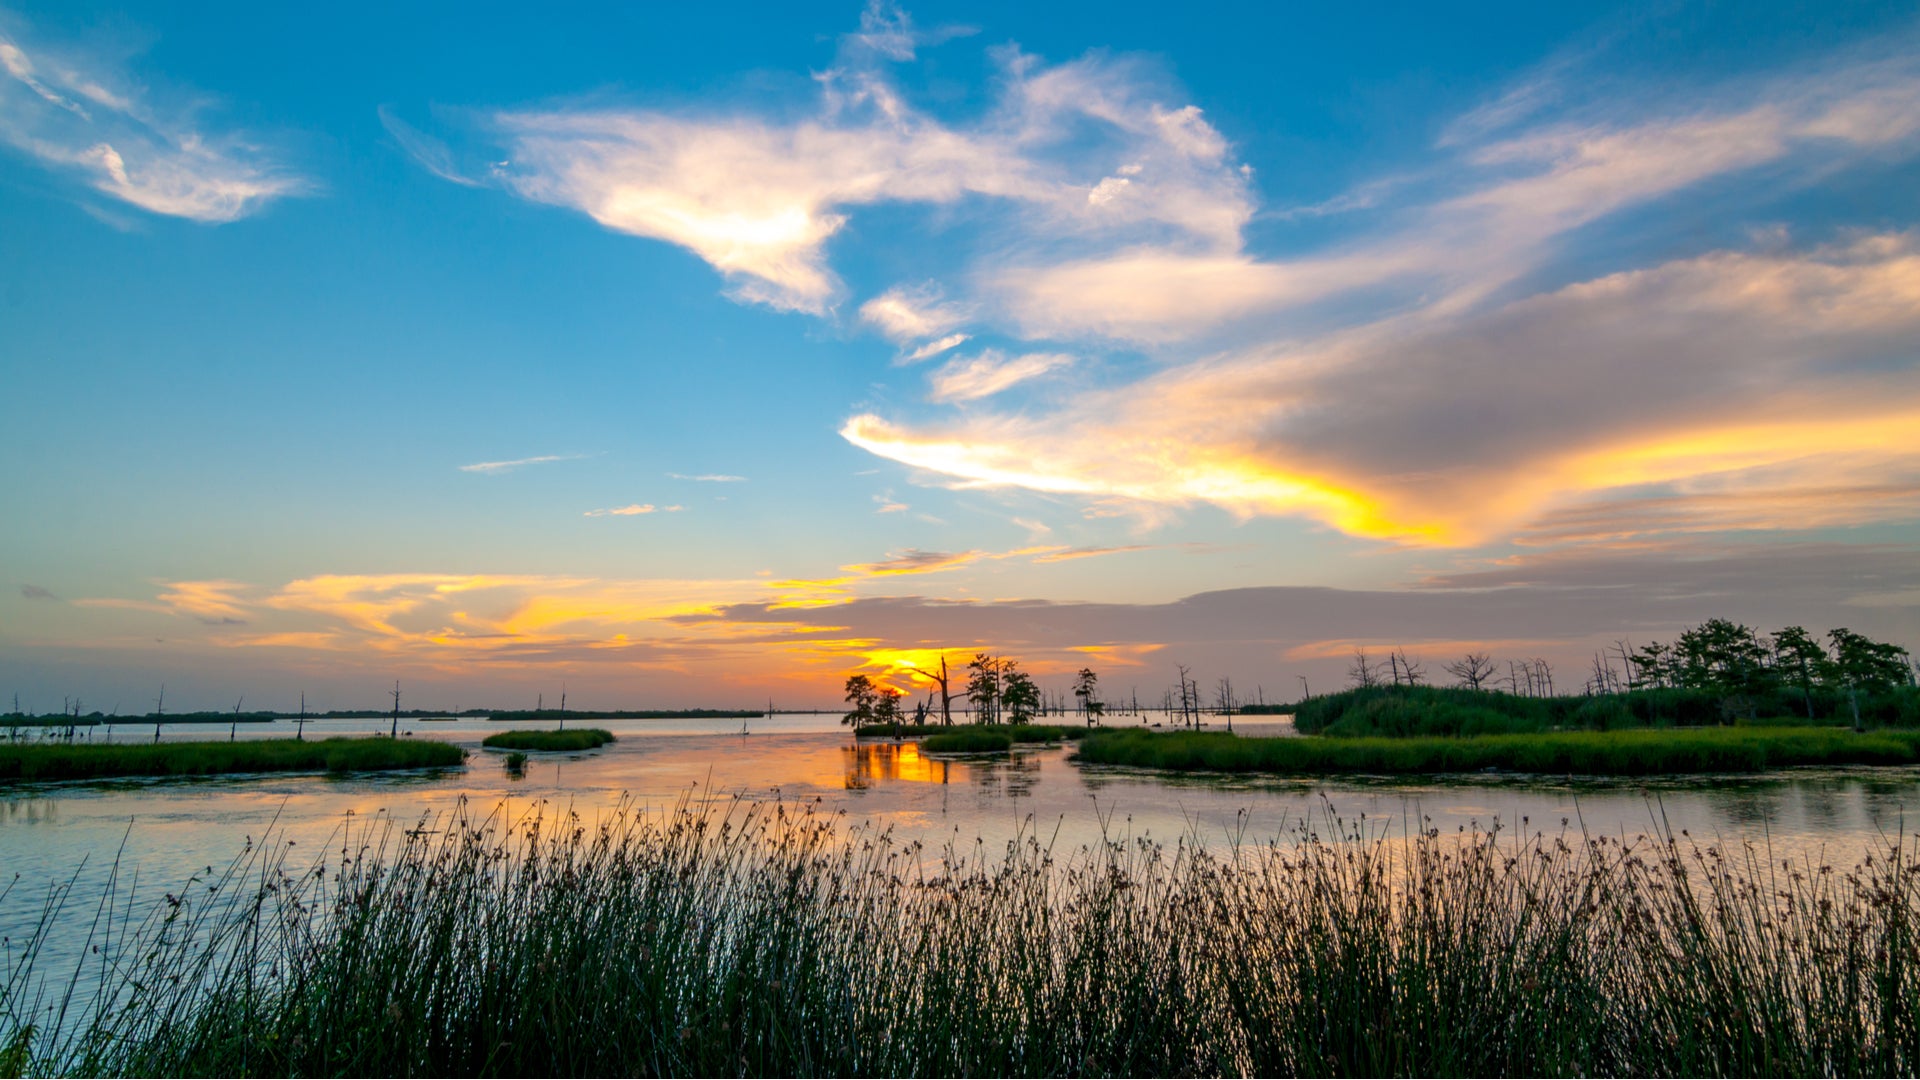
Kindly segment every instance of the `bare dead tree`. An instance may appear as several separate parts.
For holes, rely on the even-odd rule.
[[[1347,673],[1352,685],[1357,688],[1371,688],[1379,685],[1377,665],[1371,661],[1365,649],[1357,646],[1353,651],[1353,661]]]
[[[159,696],[156,702],[155,719],[154,742],[157,746],[160,740],[162,718],[164,714],[164,683],[162,683],[159,692]]]
[[[1620,658],[1626,673],[1626,689],[1632,689],[1639,685],[1640,677],[1636,667],[1634,653],[1629,642],[1624,639],[1617,639],[1613,647],[1615,652]]]
[[[306,721],[306,712],[304,692],[302,690],[300,700],[300,711],[297,723],[297,733],[296,737],[297,741],[304,741],[304,724]]]
[[[1408,686],[1418,686],[1427,679],[1427,674],[1423,664],[1418,658],[1410,658],[1402,648],[1395,651],[1396,666],[1397,670]]]
[[[948,726],[952,725],[951,710],[951,698],[948,666],[945,656],[941,653],[939,673],[913,668],[914,673],[928,680],[931,686],[937,686],[940,693],[942,725]]]
[[[241,708],[241,706],[244,701],[244,694],[237,699],[230,725],[230,742],[237,741],[237,723]]]
[[[1495,671],[1495,665],[1487,653],[1471,652],[1459,660],[1443,665],[1443,669],[1458,680],[1459,685],[1474,691],[1481,691]]]
[[[1216,687],[1216,702],[1220,712],[1226,719],[1228,731],[1232,732],[1232,716],[1238,705],[1233,689],[1230,677],[1224,675],[1219,678]]]
[[[1551,665],[1543,658],[1536,657],[1533,662],[1534,667],[1538,674],[1543,692],[1541,696],[1550,697],[1554,695],[1554,688]]]
[[[397,723],[399,718],[401,697],[400,682],[396,680],[395,687],[392,692],[393,704],[392,724],[390,730],[390,738],[397,738]]]

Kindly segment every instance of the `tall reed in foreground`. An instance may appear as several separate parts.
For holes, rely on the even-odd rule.
[[[18,1069],[117,1074],[1437,1074],[1909,1074],[1920,1060],[1916,850],[1898,839],[1850,869],[1769,861],[1762,848],[1701,845],[1684,836],[1592,839],[1575,830],[1439,834],[1418,823],[1308,823],[1269,843],[1221,847],[1129,837],[1061,853],[1026,835],[1001,849],[933,850],[790,804],[726,802],[653,815],[626,809],[605,819],[455,815],[342,831],[324,861],[297,868],[271,843],[167,900],[130,936],[107,923],[92,994],[32,975],[30,950],[7,974],[0,1043]]]

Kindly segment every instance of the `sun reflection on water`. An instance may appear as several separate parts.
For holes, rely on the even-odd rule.
[[[845,788],[852,790],[865,790],[878,781],[899,781],[944,784],[949,782],[951,772],[962,766],[926,756],[915,742],[883,743],[864,742],[842,748],[842,756],[846,766]]]

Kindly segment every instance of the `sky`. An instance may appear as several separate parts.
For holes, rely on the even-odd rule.
[[[421,707],[524,707],[567,691],[577,707],[831,706],[853,672],[923,694],[914,668],[983,651],[1015,657],[1052,690],[1089,665],[1109,698],[1157,701],[1179,666],[1270,701],[1341,684],[1354,649],[1404,649],[1433,671],[1468,650],[1552,661],[1576,690],[1598,649],[1665,638],[1709,618],[1858,631],[1920,647],[1920,19],[1908,5],[1835,3],[1356,5],[847,4],[498,7],[62,4],[0,7],[0,691],[33,710],[172,708],[378,707],[397,679]]]

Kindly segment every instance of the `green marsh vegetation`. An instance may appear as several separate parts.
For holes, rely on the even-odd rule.
[[[1856,696],[1815,691],[1815,719],[1806,719],[1798,696],[1748,699],[1730,712],[1725,697],[1708,689],[1655,687],[1579,696],[1530,697],[1500,691],[1418,685],[1356,687],[1289,705],[1300,733],[1345,737],[1465,736],[1582,730],[1601,731],[1647,728],[1752,725],[1853,726],[1852,704],[1860,704],[1860,728],[1920,727],[1920,689],[1907,686],[1880,687]]]
[[[1920,1067],[1920,840],[1898,836],[1851,867],[1775,861],[1764,847],[1709,845],[1684,836],[1590,837],[1573,828],[1440,834],[1421,823],[1307,823],[1263,844],[1115,837],[1069,853],[1024,836],[999,848],[927,849],[786,804],[723,802],[656,815],[472,817],[465,808],[408,826],[385,819],[342,830],[316,864],[294,864],[287,844],[269,841],[171,894],[140,922],[133,901],[110,882],[83,972],[36,971],[38,937],[11,952],[0,998],[0,1046],[20,1073],[124,1075],[926,1075],[1507,1075],[1905,1075]],[[45,920],[97,902],[54,891]]]
[[[1699,773],[1748,773],[1795,766],[1920,765],[1920,731],[1888,730],[1860,733],[1837,727],[1739,727],[1733,728],[1568,732],[1466,736],[1243,738],[1222,732],[1157,732],[1132,729],[1099,733],[1080,744],[1076,761],[1182,771],[1255,772],[1295,775],[1472,773],[1490,770],[1548,775],[1641,776]]]
[[[239,741],[188,741],[151,744],[0,743],[0,782],[68,780],[142,776],[199,776],[225,773],[388,770],[456,766],[464,760],[465,752],[450,744],[427,740],[400,740],[381,737],[343,738],[316,740],[270,739]]]
[[[1286,706],[1302,739],[1244,740],[1195,730],[1161,735],[1136,730],[1102,734],[1082,747],[1078,760],[1179,770],[1252,771],[1306,775],[1459,773],[1493,770],[1543,774],[1640,776],[1681,773],[1752,772],[1795,766],[1920,764],[1920,692],[1907,651],[1841,628],[1828,633],[1829,649],[1798,626],[1767,635],[1718,618],[1683,633],[1676,643],[1634,648],[1620,641],[1613,658],[1599,653],[1581,695],[1556,694],[1552,665],[1540,659],[1508,663],[1503,688],[1501,666],[1481,652],[1444,665],[1460,686],[1431,687],[1423,663],[1396,649],[1382,663],[1355,649],[1349,689]],[[1182,717],[1195,696],[1182,690]]]
[[[1008,736],[1014,743],[1049,743],[1082,739],[1091,733],[1090,729],[1076,726],[1033,724],[970,725],[950,726],[931,724],[916,724],[884,725],[874,724],[857,727],[854,732],[857,737],[918,739],[933,735],[958,731],[998,733]]]
[[[1008,733],[971,728],[953,729],[927,736],[919,743],[922,750],[933,753],[992,753],[1009,751],[1013,746],[1015,739]]]
[[[575,751],[593,749],[615,742],[615,736],[603,728],[574,728],[561,730],[513,730],[491,734],[484,739],[482,745],[488,748],[521,751]]]

